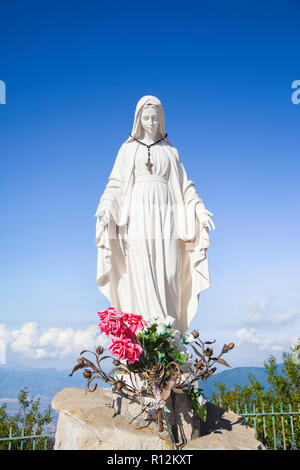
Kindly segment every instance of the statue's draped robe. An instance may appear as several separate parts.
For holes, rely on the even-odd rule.
[[[197,204],[204,208],[203,202],[197,194],[192,181],[188,179],[186,172],[176,149],[164,141],[151,147],[151,160],[153,164],[150,174],[145,164],[148,156],[146,147],[135,141],[123,143],[119,151],[106,188],[100,200],[97,211],[96,242],[98,249],[97,282],[99,289],[109,300],[112,306],[118,311],[141,314],[145,320],[156,317],[163,321],[167,314],[175,318],[177,327],[182,333],[187,329],[197,311],[200,292],[209,287],[209,276],[206,250],[210,244],[208,230],[197,217],[195,208]],[[106,207],[114,218],[104,227],[100,214]]]

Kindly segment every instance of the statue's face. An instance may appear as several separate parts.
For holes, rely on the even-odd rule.
[[[141,118],[141,122],[142,126],[146,133],[150,135],[152,137],[156,136],[158,129],[160,121],[160,117],[158,111],[153,107],[145,107],[142,112]]]

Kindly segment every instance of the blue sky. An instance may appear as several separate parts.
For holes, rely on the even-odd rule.
[[[110,305],[96,287],[95,210],[113,165],[118,149],[130,132],[136,103],[144,94],[154,94],[163,102],[169,139],[178,149],[188,174],[206,205],[215,215],[216,231],[212,233],[209,253],[211,288],[201,296],[198,315],[191,326],[198,328],[203,339],[216,339],[220,343],[233,340],[239,345],[232,354],[232,365],[261,365],[271,352],[278,357],[300,333],[299,223],[299,140],[300,106],[292,103],[292,81],[299,79],[300,4],[296,1],[168,1],[116,1],[109,4],[102,2],[16,0],[1,3],[0,36],[0,79],[6,83],[6,105],[0,105],[0,202],[1,216],[0,319],[3,337],[10,338],[6,351],[9,358],[25,361],[37,347],[36,339],[54,327],[69,342],[80,329],[89,339],[88,327],[97,323],[97,311]],[[46,355],[34,361],[36,365],[54,364],[56,360]],[[62,356],[65,363],[72,359],[73,349],[69,345]],[[57,343],[53,342],[53,350],[60,354]]]

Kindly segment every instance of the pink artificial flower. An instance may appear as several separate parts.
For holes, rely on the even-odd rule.
[[[115,336],[121,336],[124,331],[124,323],[123,319],[120,314],[117,313],[114,308],[110,308],[106,310],[98,313],[100,320],[99,327],[100,331],[105,333],[108,337],[110,333]]]
[[[118,336],[121,339],[132,339],[135,335],[132,331],[128,326],[124,325],[124,329],[120,332],[119,332],[120,334],[114,336]]]
[[[126,342],[130,341],[128,340],[130,339],[122,339],[114,338],[109,348],[111,350],[112,354],[118,357],[118,359],[124,359],[126,350]]]
[[[125,359],[131,364],[136,363],[134,362],[138,361],[140,356],[143,351],[143,349],[140,345],[132,341],[127,343]]]
[[[115,309],[112,307],[110,307],[106,310],[105,310],[98,312],[98,316],[99,314],[100,321],[105,321],[108,316],[113,313],[117,313]]]
[[[129,328],[134,335],[138,329],[140,330],[144,330],[144,329],[147,324],[147,322],[143,319],[141,315],[138,315],[130,313],[120,312],[122,316],[123,320],[127,322]]]
[[[98,312],[100,320],[99,328],[101,332],[104,332],[107,336],[112,335],[121,339],[132,338],[135,336],[137,330],[143,330],[147,324],[143,319],[141,315],[131,314],[133,313],[118,312],[112,307],[105,310]]]
[[[117,356],[119,360],[125,359],[131,364],[135,363],[139,359],[141,352],[142,354],[143,349],[140,345],[132,341],[128,338],[114,338],[111,345],[109,347],[113,355]]]

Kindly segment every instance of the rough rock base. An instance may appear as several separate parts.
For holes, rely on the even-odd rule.
[[[123,407],[122,414],[115,414],[119,411],[112,407],[112,401],[113,395],[109,389],[98,389],[94,392],[90,393],[78,388],[66,388],[59,392],[52,401],[52,406],[59,414],[55,443],[55,450],[173,450],[167,430],[162,433],[158,433],[153,422],[146,427],[141,417],[137,417],[136,411],[140,411],[139,405],[130,403],[122,398],[121,408]],[[233,412],[229,412],[208,402],[207,405],[207,419],[206,423],[196,419],[193,412],[187,408],[187,402],[178,396],[174,401],[175,413],[170,417],[173,433],[180,448],[187,450],[207,449],[212,450],[257,450],[264,449],[263,445],[256,439],[254,429],[245,424],[244,419]]]
[[[191,405],[187,391],[180,394],[172,393],[166,402],[166,406],[169,412],[166,412],[169,427],[173,435],[177,445],[182,446],[194,439],[201,436],[201,424],[203,424],[195,411]],[[120,414],[130,423],[140,427],[145,427],[145,425],[151,429],[157,432],[157,425],[155,421],[149,422],[145,421],[145,413],[141,413],[141,404],[132,400],[125,392],[117,392],[112,394],[112,403],[115,415]],[[159,434],[169,441],[170,437],[166,424],[164,421],[164,431]]]

